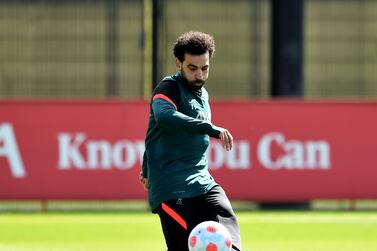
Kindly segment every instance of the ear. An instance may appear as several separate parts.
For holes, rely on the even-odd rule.
[[[178,70],[182,70],[182,63],[178,60],[180,59],[176,58],[176,62],[175,63],[177,71]]]

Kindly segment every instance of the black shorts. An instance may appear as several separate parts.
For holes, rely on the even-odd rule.
[[[238,222],[230,203],[223,189],[218,184],[207,193],[197,197],[189,198],[181,198],[165,201],[158,206],[154,212],[159,215],[161,222],[162,228],[168,249],[168,251],[188,251],[188,238],[191,231],[196,225],[204,221],[212,220],[223,224],[231,234],[233,243],[232,250],[241,251],[241,242]]]

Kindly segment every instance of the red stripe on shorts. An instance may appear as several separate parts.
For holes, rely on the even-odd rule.
[[[170,98],[163,94],[156,94],[153,98],[153,100],[160,98],[165,100],[173,105],[177,111],[177,106],[175,104]]]
[[[171,208],[167,205],[164,203],[162,203],[162,209],[170,216],[176,221],[186,230],[187,230],[187,224],[183,218]]]

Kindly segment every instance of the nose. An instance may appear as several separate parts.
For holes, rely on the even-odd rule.
[[[200,70],[198,70],[195,74],[195,78],[198,80],[203,80],[204,75],[202,71]]]

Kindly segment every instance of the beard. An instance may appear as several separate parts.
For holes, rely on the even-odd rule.
[[[204,86],[205,82],[206,81],[200,80],[189,81],[186,76],[184,72],[182,71],[184,70],[180,70],[181,74],[183,77],[184,78],[186,87],[187,87],[192,90],[196,91],[201,89]]]

